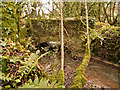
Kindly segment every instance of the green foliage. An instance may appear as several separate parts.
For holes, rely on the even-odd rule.
[[[3,38],[6,37],[8,37],[9,34],[13,40],[16,40],[17,36],[17,28],[16,19],[17,19],[15,7],[15,3],[9,3],[6,2],[2,3],[2,23],[3,29],[2,34],[3,32]]]
[[[91,41],[92,39],[91,44],[91,51],[97,55],[99,56],[104,55],[101,57],[108,59],[108,60],[112,60],[113,62],[118,63],[119,61],[119,55],[118,55],[120,51],[119,52],[119,47],[120,47],[119,43],[120,37],[119,39],[120,33],[120,28],[116,26],[112,26],[107,23],[97,22],[96,24],[95,31],[98,33],[93,33],[93,32],[89,35],[92,36]]]
[[[119,46],[120,37],[119,39],[120,33],[120,28],[116,26],[112,26],[107,23],[98,22],[97,24],[96,22],[96,27],[98,28],[97,31],[97,33],[98,31],[103,38],[103,42],[102,40],[101,44],[97,41],[99,40],[95,40],[95,42],[91,44],[95,44],[95,43],[100,47],[96,47],[99,48],[98,52],[101,52],[97,54],[100,56],[102,56],[99,54],[103,54],[104,58],[105,58],[113,62],[118,63],[119,63],[119,55],[118,55],[120,51],[119,50],[120,44]],[[103,49],[105,53],[100,53],[103,52]],[[93,48],[94,50],[96,49],[94,48]]]
[[[116,26],[111,26],[109,23],[97,22],[96,21],[94,29],[90,30],[90,35],[91,49],[92,55],[96,55],[101,57],[104,58],[105,58],[115,63],[118,63],[119,65],[119,55],[118,55],[120,52],[119,48],[120,46],[119,44],[120,38],[119,39],[120,33],[120,28]],[[86,44],[86,40],[87,40],[86,32],[82,32],[84,33],[85,33],[85,34],[81,35],[81,39],[83,40],[83,44],[82,44],[85,48]]]
[[[41,20],[41,18],[37,20],[33,20],[32,18],[31,22],[32,20],[32,27],[30,28],[32,40],[34,40],[34,44],[35,42],[36,44],[37,45],[42,42],[49,41],[59,41],[59,37],[60,39],[59,35],[60,31],[59,30],[59,22],[58,21],[54,21],[54,22],[50,20]]]
[[[64,2],[63,5],[63,9],[64,17],[72,17],[81,16],[85,16],[85,11],[84,2],[79,3],[81,2]]]
[[[51,75],[47,74],[47,69],[52,66],[51,65],[47,66],[44,70],[39,61],[38,60],[42,58],[46,55],[50,53],[51,52],[47,52],[43,54],[39,54],[40,52],[39,50],[34,53],[30,52],[31,51],[35,50],[34,44],[32,43],[37,44],[44,41],[59,41],[60,32],[59,29],[59,20],[53,23],[53,21],[51,20],[46,21],[45,17],[46,14],[43,12],[43,16],[39,16],[39,22],[35,20],[34,19],[31,23],[31,17],[35,18],[36,17],[36,13],[35,9],[38,4],[42,7],[42,4],[34,1],[30,8],[29,3],[30,2],[2,2],[2,37],[6,40],[2,41],[1,41],[0,45],[2,46],[2,53],[0,56],[2,59],[2,67],[0,67],[2,71],[0,73],[2,76],[0,78],[2,81],[2,87],[5,88],[28,88],[26,87],[33,88],[64,88],[64,71],[60,70],[58,74],[57,74],[53,71]],[[104,9],[105,4],[94,2],[92,3],[88,3],[88,13],[91,18],[95,17],[95,21],[104,21],[100,22],[94,23],[94,20],[89,20],[89,26],[94,29],[90,31],[90,38],[91,48],[92,52],[99,55],[102,50],[104,53],[101,54],[107,53],[107,58],[116,61],[114,62],[120,63],[119,57],[120,59],[120,43],[119,45],[120,37],[119,39],[120,33],[120,28],[118,27],[109,25],[108,23],[115,24],[117,25],[117,16],[114,17],[114,13],[112,14],[113,16],[113,22],[111,18],[107,17],[108,15],[104,12],[110,9],[109,7],[110,3],[106,3],[107,7],[105,8]],[[70,42],[72,47],[72,53],[70,52],[72,56],[73,56],[77,55],[80,51],[78,46],[81,42],[75,38],[79,39],[79,37],[82,32],[82,39],[85,43],[83,44],[86,44],[87,36],[86,34],[84,25],[86,26],[82,19],[81,20],[79,24],[79,21],[74,21],[77,23],[73,23],[73,21],[69,23],[66,20],[64,23],[65,28],[68,30],[72,41]],[[84,3],[74,2],[64,2],[63,5],[63,9],[64,17],[75,17],[80,18],[80,16],[84,17],[85,16],[85,12]],[[82,63],[76,70],[76,76],[74,79],[73,84],[70,88],[82,88],[85,84],[87,80],[86,79],[84,75],[85,74],[85,70],[88,65],[88,64],[90,57],[88,54],[87,49]],[[60,16],[58,3],[53,2],[54,6],[53,10],[52,10],[48,16],[52,17],[56,17],[58,18]],[[54,54],[50,54],[50,56],[56,57],[57,48]],[[29,14],[27,13],[27,9],[30,13],[31,9],[29,9],[32,8],[32,12]],[[30,51],[25,49],[29,49],[29,46],[32,47]],[[26,14],[23,18],[22,14],[25,12]],[[43,50],[48,51],[48,47]],[[23,8],[26,3],[27,7]],[[115,8],[113,5],[113,13]],[[107,21],[109,22],[107,23],[103,23],[103,22]],[[66,43],[69,39],[65,39]],[[72,24],[74,26],[71,28]],[[77,45],[77,51],[76,49],[75,51],[76,47]],[[95,26],[94,28],[94,24],[96,24]],[[105,17],[106,15],[106,18],[102,18]],[[66,25],[69,24],[68,26]],[[83,32],[80,31],[82,30]],[[104,48],[106,49],[101,49]]]
[[[28,14],[25,14],[27,15],[23,17],[23,10],[26,8],[23,8],[26,2],[16,2],[18,3],[12,2],[2,2],[2,37],[5,38],[10,38],[15,42],[19,40],[20,40],[20,43],[25,42],[25,38],[28,36],[26,35],[28,30],[30,29],[30,22],[32,21],[28,20],[27,19]]]
[[[39,79],[38,78],[34,80],[34,82],[31,81],[33,80],[30,80],[21,87],[18,88],[58,88],[59,84],[57,83],[55,82],[57,81],[55,81],[51,83],[49,83],[49,79],[42,78],[39,82]]]
[[[2,49],[3,49],[2,56],[2,76],[1,80],[3,80],[3,82],[2,87],[6,87],[5,88],[9,86],[12,87],[16,87],[22,84],[31,78],[34,81],[35,76],[40,77],[45,76],[45,72],[44,74],[42,70],[42,67],[39,65],[38,60],[50,52],[45,53],[40,56],[37,55],[37,51],[36,53],[31,53],[27,50],[21,45],[17,42],[13,43],[14,42],[10,40],[10,39],[6,41],[3,41],[3,46],[4,45]],[[6,42],[6,46],[4,43],[4,42]]]
[[[89,53],[87,52],[90,52],[86,49],[85,53],[84,58],[81,64],[76,70],[75,73],[76,71],[76,77],[75,77],[72,85],[71,88],[81,88],[85,85],[87,80],[84,75],[85,73],[85,71],[88,65],[90,58]]]
[[[60,88],[63,86],[57,81],[55,81],[55,78],[51,78],[50,75],[47,75],[43,68],[38,61],[40,59],[46,55],[50,53],[50,51],[40,55],[39,57],[39,50],[35,53],[31,53],[27,50],[21,45],[17,42],[13,43],[14,42],[10,39],[3,41],[1,39],[1,44],[3,48],[1,49],[3,50],[2,55],[2,72],[0,72],[2,76],[0,79],[4,82],[2,82],[2,87],[5,88],[16,88],[22,85],[23,87],[20,88],[25,88],[29,86],[30,89],[30,87],[33,88]],[[65,74],[63,73],[62,73],[63,75]],[[22,84],[26,83],[25,84],[25,85]],[[47,67],[46,68],[47,70]],[[42,78],[43,77],[45,78]]]

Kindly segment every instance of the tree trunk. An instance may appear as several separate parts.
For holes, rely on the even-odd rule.
[[[63,32],[63,18],[62,7],[63,5],[61,1],[60,6],[61,18],[61,70],[64,70],[64,42],[63,37],[64,39]]]
[[[112,12],[113,20],[114,22],[114,15],[115,11],[114,13],[115,9],[116,2],[115,1],[113,7]]]
[[[88,22],[88,12],[87,5],[87,1],[85,4],[86,14],[86,18],[87,30],[87,42],[89,53],[89,57],[90,55],[90,44],[89,39],[89,35]]]
[[[107,20],[107,21],[110,25],[114,25],[117,21],[119,14],[118,16],[119,12],[118,13],[116,16],[116,18],[115,16],[113,21],[111,21],[111,16],[110,18],[107,12],[107,7],[105,9],[105,6],[103,2],[102,6],[103,4],[103,10],[105,14],[105,16]],[[107,6],[109,5],[109,4],[108,2]],[[115,7],[114,5],[113,9]]]
[[[101,21],[100,18],[100,13],[101,9],[100,11],[101,7],[101,3],[99,2],[98,6],[99,5],[98,9],[99,7],[98,12],[98,20]]]
[[[112,11],[111,7],[112,9],[112,2],[110,2],[110,21],[111,23],[112,14],[111,9]]]
[[[120,27],[120,0],[118,3],[118,24]]]

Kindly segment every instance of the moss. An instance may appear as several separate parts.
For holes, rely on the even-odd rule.
[[[85,75],[77,75],[74,79],[73,86],[72,84],[71,88],[82,88],[84,84],[85,84],[87,80],[84,76]]]
[[[62,70],[60,70],[57,77],[58,83],[60,83],[61,87],[65,86],[64,85],[64,71]]]
[[[71,88],[81,88],[86,84],[87,80],[84,75],[85,73],[85,71],[88,65],[90,58],[90,53],[89,55],[88,50],[86,50],[85,53],[84,58],[81,65],[76,69],[76,77],[75,77],[72,85]]]

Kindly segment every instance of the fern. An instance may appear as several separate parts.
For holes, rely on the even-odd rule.
[[[47,52],[43,54],[40,56],[38,56],[38,51],[35,53],[29,54],[28,50],[27,50],[21,45],[16,42],[14,44],[13,41],[9,40],[6,40],[6,43],[2,41],[1,40],[1,45],[4,47],[3,50],[2,54],[4,55],[0,55],[0,56],[2,59],[2,72],[0,72],[0,73],[2,76],[1,80],[3,80],[2,88],[3,87],[7,88],[14,87],[21,85],[20,83],[24,83],[30,79],[34,78],[35,78],[35,76],[39,77],[46,76],[44,72],[39,69],[39,68],[41,68],[40,64],[39,66],[39,67],[38,69],[38,65],[37,67],[36,64],[39,64],[38,61],[38,60],[50,52]],[[30,78],[28,79],[26,78]],[[13,84],[10,84],[11,83]]]
[[[29,83],[26,83],[21,87],[18,88],[58,88],[59,87],[59,83],[56,83],[56,81],[52,82],[50,85],[49,80],[50,79],[43,78],[39,81],[38,77],[37,80],[36,78],[34,82],[33,83],[31,79],[27,82]]]

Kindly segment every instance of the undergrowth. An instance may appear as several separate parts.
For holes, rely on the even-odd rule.
[[[2,67],[0,67],[2,70],[2,72],[0,72],[2,76],[0,79],[2,80],[2,88],[15,88],[28,87],[28,86],[32,88],[38,87],[39,88],[51,88],[56,87],[56,88],[60,86],[60,85],[56,78],[54,79],[56,80],[52,80],[54,82],[51,82],[51,80],[50,76],[46,73],[43,67],[40,62],[38,62],[41,58],[50,53],[50,51],[40,55],[39,55],[37,50],[36,53],[33,53],[26,49],[25,49],[23,45],[22,45],[18,42],[14,42],[10,39],[4,39],[6,40],[1,40],[2,54],[0,56],[2,59]]]

